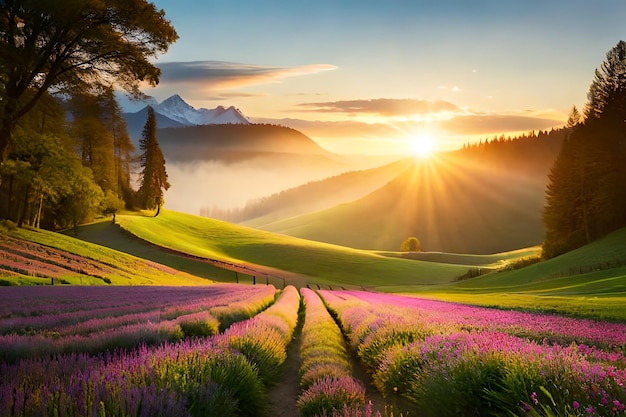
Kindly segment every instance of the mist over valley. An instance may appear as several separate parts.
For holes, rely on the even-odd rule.
[[[288,235],[362,249],[397,250],[401,242],[409,236],[418,236],[424,250],[466,253],[494,253],[540,244],[544,234],[541,216],[548,173],[565,134],[563,130],[525,134],[511,139],[503,136],[465,147],[457,151],[441,153],[426,159],[388,155],[377,158],[339,155],[326,150],[300,131],[280,125],[249,123],[246,116],[233,122],[198,125],[181,119],[183,108],[190,119],[199,117],[197,111],[178,96],[165,101],[178,104],[178,121],[162,106],[164,126],[156,132],[166,160],[171,187],[165,194],[165,208],[205,216]],[[139,131],[132,123],[141,111],[126,115],[130,131]]]

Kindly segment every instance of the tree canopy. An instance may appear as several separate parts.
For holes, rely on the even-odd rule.
[[[149,59],[167,51],[169,45],[179,38],[175,30],[165,18],[165,13],[146,0],[2,0],[0,4],[0,157],[6,159],[12,133],[18,120],[33,109],[38,100],[48,91],[62,92],[70,95],[75,92],[99,92],[105,87],[116,85],[135,95],[139,95],[139,82],[155,85],[159,82],[160,71]]]
[[[415,237],[408,237],[401,245],[400,251],[405,252],[420,252],[421,250],[421,245],[419,240]]]

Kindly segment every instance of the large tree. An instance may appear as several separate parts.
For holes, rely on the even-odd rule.
[[[60,91],[69,94],[76,91],[88,91],[97,92],[114,84],[135,95],[139,95],[139,83],[143,81],[153,85],[159,82],[160,71],[149,59],[165,52],[178,37],[175,30],[165,18],[165,13],[146,0],[1,0],[0,5],[0,159],[5,160],[13,131],[18,121],[33,108],[39,99],[49,90]]]
[[[544,243],[544,257],[555,256],[590,242],[618,228],[626,226],[626,140],[626,42],[620,41],[607,55],[606,59],[596,72],[588,93],[588,102],[585,109],[585,119],[583,123],[575,123],[576,117],[570,117],[571,132],[564,142],[560,153],[550,173],[544,212],[544,222],[546,229],[546,237]]]
[[[138,193],[141,207],[145,209],[157,209],[154,217],[158,216],[160,209],[164,202],[163,191],[169,189],[170,185],[168,179],[165,167],[165,160],[158,142],[156,135],[156,130],[157,126],[155,113],[152,107],[148,105],[147,112],[147,120],[140,141],[140,149],[142,152],[140,159],[142,170],[140,177],[140,186]]]

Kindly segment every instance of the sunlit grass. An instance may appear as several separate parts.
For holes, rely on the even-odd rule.
[[[447,285],[427,288],[406,287],[401,291],[439,299],[487,306],[544,311],[567,315],[626,321],[626,311],[623,307],[626,303],[626,253],[623,248],[626,247],[626,229],[621,229],[591,244],[552,259],[512,271],[495,272],[475,278]]]
[[[100,274],[110,281],[110,285],[167,285],[171,286],[188,285],[206,285],[212,283],[209,280],[179,271],[106,247],[81,240],[65,235],[44,230],[20,229],[12,230],[11,235],[24,240],[55,248],[99,262],[100,262],[114,271]],[[106,283],[100,278],[86,276],[77,272],[61,277],[67,284],[82,285],[102,285]],[[51,283],[49,278],[29,277],[22,275],[2,277],[7,281],[22,285],[30,284]]]
[[[198,256],[249,265],[262,265],[303,275],[308,282],[323,285],[334,285],[378,287],[385,285],[439,284],[449,282],[468,271],[466,266],[442,264],[385,257],[372,252],[305,240],[244,227],[207,218],[164,210],[158,217],[128,216],[118,216],[118,223],[125,229],[137,236],[157,245]]]

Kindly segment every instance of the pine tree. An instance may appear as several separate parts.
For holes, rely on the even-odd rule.
[[[142,152],[140,159],[142,170],[140,177],[141,184],[138,193],[140,206],[145,209],[156,209],[155,218],[160,213],[160,209],[164,202],[163,191],[169,189],[170,185],[168,179],[165,167],[165,160],[157,140],[156,133],[157,126],[155,113],[152,107],[148,105],[147,112],[147,120],[140,141],[140,149]]]
[[[566,128],[572,128],[576,127],[580,122],[581,124],[582,116],[578,110],[578,108],[574,105],[571,110],[566,124]]]
[[[594,79],[589,89],[584,122],[578,124],[577,109],[573,107],[568,124],[572,131],[561,147],[561,151],[550,173],[543,218],[546,231],[544,246],[544,257],[553,257],[586,244],[626,225],[626,133],[626,42],[620,41],[607,55],[607,59],[595,73]]]

